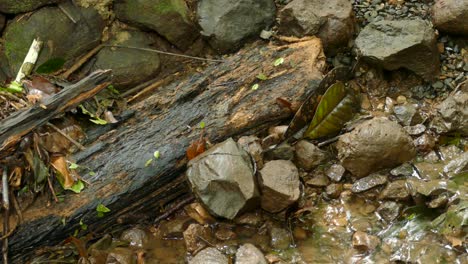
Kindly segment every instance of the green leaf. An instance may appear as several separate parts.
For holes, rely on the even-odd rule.
[[[90,176],[94,176],[97,174],[93,171],[90,171],[89,174]]]
[[[341,130],[345,123],[352,119],[352,118],[357,111],[359,104],[358,99],[353,89],[347,89],[342,82],[338,82],[329,87],[321,99],[318,105],[313,118],[308,128],[304,134],[305,138],[315,139],[333,136],[337,135]]]
[[[36,73],[44,74],[48,74],[56,71],[62,68],[65,62],[65,59],[61,58],[52,58],[47,61],[39,66],[38,67],[36,71]]]
[[[204,121],[201,121],[199,125],[200,129],[201,129],[205,128],[205,124],[206,125]]]
[[[71,163],[69,167],[69,169],[73,170],[78,168],[78,165],[75,163]]]
[[[276,67],[284,63],[284,58],[281,57],[281,58],[276,59],[273,64],[275,67]]]
[[[62,217],[61,220],[60,219],[62,225],[65,226],[66,224],[66,218],[64,217]]]
[[[101,125],[106,125],[107,123],[107,121],[102,119],[98,117],[95,118],[97,119],[90,119],[90,121],[96,124]]]
[[[153,155],[155,158],[155,159],[159,159],[160,157],[160,152],[159,151],[155,151]]]
[[[259,88],[259,84],[255,83],[257,84],[252,85],[251,89],[253,90],[257,90]]]
[[[148,160],[145,162],[145,167],[146,167],[150,166],[153,160],[152,158]]]
[[[263,81],[268,79],[268,78],[265,74],[261,73],[257,75],[256,78],[260,80],[264,80]]]
[[[3,91],[11,93],[21,93],[23,90],[23,88],[21,84],[15,81],[12,81],[9,86],[5,88],[0,87],[0,91]]]
[[[91,116],[89,117],[94,117],[94,114],[93,114],[86,109],[81,103],[79,106],[79,107],[82,111],[82,113]]]
[[[109,85],[107,88],[110,92],[114,94],[119,95],[120,93],[113,85]]]
[[[80,180],[79,180],[73,184],[70,188],[65,188],[72,191],[76,193],[80,193],[84,188],[84,183]]]
[[[107,213],[111,211],[111,210],[104,205],[103,204],[99,204],[96,208],[98,218],[99,217],[100,218],[104,216],[106,212]]]
[[[80,219],[79,226],[80,224],[81,230],[82,230],[86,231],[88,227],[88,225],[83,222],[83,219]]]

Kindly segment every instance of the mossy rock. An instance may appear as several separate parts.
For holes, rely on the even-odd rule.
[[[36,9],[45,5],[47,5],[57,3],[62,1],[64,0],[0,0],[0,12],[7,13],[12,13],[14,14],[28,12]]]
[[[192,44],[199,34],[196,28],[189,18],[189,10],[184,0],[141,0],[137,1],[133,0],[119,0],[114,3],[114,10],[117,18],[128,23],[147,29],[153,30],[164,37],[170,42],[179,48],[185,50]]]
[[[65,66],[69,66],[74,60],[99,44],[101,37],[101,33],[104,27],[104,22],[96,11],[90,8],[81,8],[71,5],[67,7],[77,20],[75,24],[57,7],[46,7],[35,12],[28,18],[16,19],[11,23],[7,27],[4,34],[5,46],[5,54],[8,60],[11,72],[16,73],[19,69],[25,57],[34,38],[38,38],[44,43],[36,65],[36,68],[52,59],[65,61]]]

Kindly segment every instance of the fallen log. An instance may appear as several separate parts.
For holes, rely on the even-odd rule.
[[[22,111],[18,111],[7,118],[0,123],[0,160],[10,153],[8,149],[16,145],[24,135],[46,123],[50,120],[72,109],[82,102],[92,97],[110,84],[110,80],[111,70],[100,70],[90,74],[90,75],[78,82],[64,89],[58,93],[44,100],[42,105],[38,104]]]
[[[202,72],[178,83],[174,82],[161,88],[154,95],[131,107],[135,112],[134,116],[88,145],[86,150],[78,153],[74,156],[81,169],[80,175],[90,183],[80,194],[67,194],[65,201],[46,208],[44,198],[39,199],[23,213],[24,221],[10,238],[10,253],[14,262],[21,262],[40,246],[56,244],[80,229],[80,221],[89,226],[86,232],[101,233],[120,225],[153,219],[164,213],[164,208],[189,195],[189,189],[183,174],[186,164],[185,151],[192,141],[198,138],[202,130],[197,127],[202,120],[205,124],[205,133],[211,142],[219,142],[229,137],[256,133],[281,122],[292,115],[291,111],[275,103],[278,97],[300,102],[305,99],[307,92],[314,90],[321,79],[325,61],[320,40],[314,39],[279,47],[275,46],[253,45],[228,58],[222,63],[212,65]],[[96,208],[101,203],[111,210],[101,218],[97,216]],[[148,166],[147,161],[153,158],[155,150],[161,155]],[[258,89],[252,89],[253,84],[258,84]]]

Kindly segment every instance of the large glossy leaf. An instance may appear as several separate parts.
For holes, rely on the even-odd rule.
[[[338,82],[331,86],[330,86],[321,99],[318,105],[313,118],[308,128],[304,134],[305,138],[315,139],[333,136],[339,133],[345,123],[351,119],[357,111],[357,107],[359,104],[356,93],[350,88],[346,88],[342,82]]]
[[[312,119],[314,115],[316,108],[320,101],[321,95],[323,95],[330,86],[338,81],[342,81],[345,82],[351,78],[352,70],[348,67],[337,67],[329,72],[321,81],[316,89],[311,90],[308,94],[305,100],[296,113],[293,119],[290,123],[286,132],[285,131],[284,139],[286,140],[293,136],[297,133],[303,128],[307,126]]]

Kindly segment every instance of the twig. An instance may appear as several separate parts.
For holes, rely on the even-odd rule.
[[[153,224],[157,224],[158,223],[162,220],[166,218],[181,208],[187,204],[192,202],[195,198],[194,196],[191,196],[183,200],[174,206],[172,207],[163,214],[156,218],[153,222]]]
[[[39,39],[34,39],[27,54],[21,67],[17,74],[16,79],[15,77],[15,82],[20,83],[23,78],[30,74],[36,62],[42,46],[42,41],[37,40]]]
[[[51,123],[49,122],[46,123],[46,124],[57,132],[63,136],[72,143],[76,146],[81,150],[85,150],[86,148],[81,144],[72,138],[62,131],[62,130]]]
[[[321,147],[329,144],[334,142],[338,140],[339,136],[334,136],[336,137],[331,138],[317,144],[318,147]]]
[[[75,24],[77,23],[77,22],[65,8],[60,4],[58,6],[61,11]]]
[[[3,203],[4,213],[3,232],[4,236],[9,234],[9,211],[10,207],[9,198],[9,192],[8,188],[9,186],[8,179],[7,166],[3,166],[2,185],[2,197]],[[2,250],[3,258],[3,262],[4,264],[8,264],[8,236],[7,236],[2,239],[3,241]]]
[[[15,195],[12,194],[11,196],[13,204],[13,205],[15,209],[16,214],[18,215],[19,221],[18,225],[22,223],[23,221],[23,217],[22,213],[21,208],[17,200]]]
[[[165,79],[157,81],[156,82],[150,85],[145,88],[129,99],[126,101],[129,103],[133,101],[139,97],[153,90],[158,87],[165,82]]]
[[[226,60],[211,59],[198,57],[181,54],[174,53],[168,52],[163,51],[154,49],[137,47],[132,46],[116,45],[104,45],[102,46],[110,47],[123,48],[134,49],[139,50],[152,52],[166,55],[175,56],[192,59],[205,61],[216,62],[223,62]]]
[[[59,201],[57,197],[51,181],[50,179],[50,175],[47,177],[48,185],[51,191],[54,198],[54,200],[57,204]]]
[[[75,64],[70,67],[67,71],[62,74],[62,78],[67,79],[68,79],[70,75],[78,69],[93,56],[104,46],[101,44],[100,44],[78,60]]]

